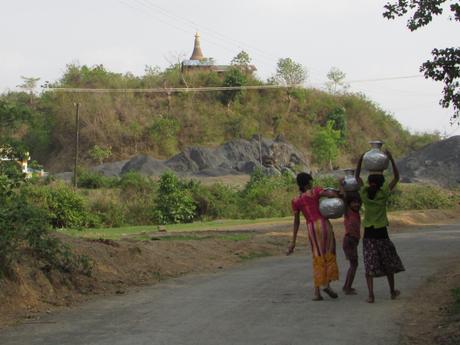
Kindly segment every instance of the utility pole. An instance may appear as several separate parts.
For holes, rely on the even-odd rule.
[[[79,124],[80,120],[79,118],[80,114],[79,113],[80,107],[80,103],[74,103],[75,108],[76,106],[75,123],[75,148],[74,165],[74,169],[73,182],[74,188],[77,188],[77,170],[78,162],[79,142]]]

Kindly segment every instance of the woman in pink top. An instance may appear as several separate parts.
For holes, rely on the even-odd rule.
[[[287,251],[287,256],[294,252],[296,244],[296,239],[300,224],[300,212],[305,217],[307,224],[309,242],[311,246],[313,261],[314,285],[314,296],[313,300],[318,301],[323,299],[320,292],[322,286],[324,291],[332,298],[337,298],[337,294],[330,288],[330,282],[338,279],[338,267],[336,261],[336,243],[331,223],[320,214],[319,207],[320,197],[334,197],[338,194],[333,191],[327,191],[319,187],[313,188],[312,183],[313,180],[311,175],[306,173],[301,173],[297,175],[297,182],[300,191],[300,195],[292,200],[292,208],[294,212],[293,237]]]

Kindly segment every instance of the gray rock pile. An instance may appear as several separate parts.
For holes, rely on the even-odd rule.
[[[402,182],[419,182],[437,184],[446,187],[455,187],[460,186],[460,136],[454,136],[447,139],[434,143],[428,145],[419,150],[412,153],[397,162],[401,175]]]
[[[158,160],[145,155],[138,155],[127,161],[108,163],[96,167],[93,169],[107,176],[118,176],[129,171],[135,171],[147,175],[157,176],[168,170],[184,176],[219,176],[239,174],[249,174],[259,167],[264,170],[266,174],[275,175],[280,174],[286,171],[291,172],[296,169],[306,171],[308,164],[306,158],[293,146],[280,136],[272,140],[255,136],[250,140],[236,139],[226,143],[214,149],[202,147],[191,147],[167,160]]]

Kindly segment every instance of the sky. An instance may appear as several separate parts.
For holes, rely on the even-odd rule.
[[[438,103],[441,96],[442,84],[424,79],[418,67],[430,57],[431,49],[459,45],[460,24],[449,21],[446,15],[435,19],[431,25],[412,33],[406,27],[406,17],[390,21],[382,17],[384,0],[234,0],[230,1],[192,0],[40,0],[0,0],[0,92],[14,90],[21,82],[21,76],[41,78],[41,82],[58,80],[69,63],[76,63],[90,65],[103,64],[109,71],[142,75],[147,65],[165,67],[181,58],[189,58],[192,52],[195,32],[200,32],[202,49],[205,56],[214,58],[218,64],[228,64],[241,49],[248,52],[260,78],[267,79],[275,73],[278,59],[289,57],[306,67],[309,76],[305,86],[323,88],[329,69],[336,67],[345,72],[352,92],[361,92],[393,116],[406,128],[414,132],[438,131],[445,136],[460,134],[458,126],[450,126],[451,109],[443,109]],[[380,80],[407,76],[411,78]]]

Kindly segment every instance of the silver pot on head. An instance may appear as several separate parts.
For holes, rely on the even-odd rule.
[[[363,159],[363,164],[364,168],[368,170],[370,173],[375,172],[381,173],[388,168],[389,164],[389,160],[387,156],[381,149],[383,145],[383,141],[372,141],[368,143],[370,143],[372,148],[364,154]]]
[[[359,184],[355,177],[355,170],[353,169],[344,169],[345,175],[344,179],[342,183],[343,189],[347,192],[358,191],[360,188]]]

